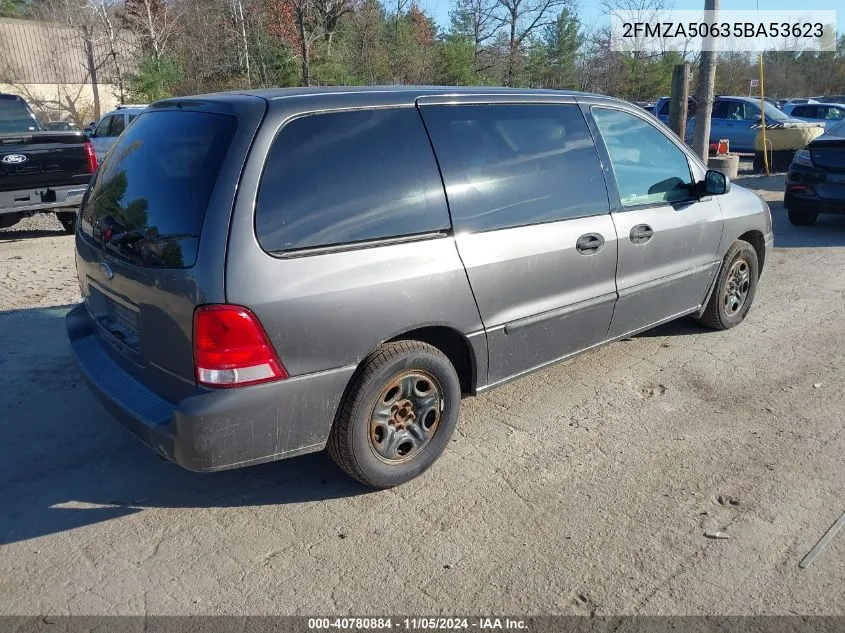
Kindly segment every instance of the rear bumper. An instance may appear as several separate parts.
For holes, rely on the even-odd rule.
[[[71,310],[66,317],[68,336],[73,353],[89,386],[107,410],[133,435],[162,456],[192,471],[215,471],[266,462],[324,449],[337,408],[354,366],[251,387],[203,391],[175,403],[162,398],[121,368],[107,344],[100,339],[84,305],[80,304]]]
[[[845,199],[826,199],[813,196],[796,196],[787,191],[784,197],[784,205],[787,209],[812,211],[820,213],[841,214],[845,214]]]
[[[87,187],[87,183],[83,185],[73,185],[0,192],[0,213],[30,213],[48,211],[55,209],[79,207]]]

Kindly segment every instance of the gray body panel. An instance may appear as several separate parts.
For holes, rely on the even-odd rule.
[[[490,362],[488,382],[494,384],[548,362],[577,352],[602,341],[606,337],[615,302],[616,240],[610,214],[474,234],[461,234],[456,239],[487,331]],[[580,255],[574,248],[578,238],[589,233],[602,235],[606,243],[596,254]]]
[[[478,392],[619,337],[701,309],[725,252],[739,236],[756,231],[765,245],[771,245],[771,221],[766,204],[736,185],[728,194],[692,204],[621,210],[607,153],[598,142],[612,213],[472,234],[444,232],[278,255],[263,251],[255,232],[255,206],[267,155],[279,130],[291,119],[309,113],[368,108],[409,108],[438,103],[580,103],[595,138],[599,138],[589,115],[589,104],[599,103],[647,117],[640,109],[617,100],[574,93],[493,89],[382,88],[356,89],[335,88],[228,94],[162,102],[150,108],[185,107],[237,113],[241,124],[220,172],[202,230],[196,265],[188,269],[142,269],[112,260],[86,238],[77,236],[77,264],[84,296],[95,286],[142,314],[141,345],[134,357],[99,331],[89,310],[74,310],[67,327],[87,378],[111,411],[143,441],[186,467],[201,470],[227,468],[322,449],[345,391],[358,364],[383,342],[432,325],[459,333],[468,345],[473,369],[469,391]],[[198,304],[227,302],[246,306],[258,316],[291,379],[228,390],[199,389],[194,382],[191,349],[192,313]],[[600,234],[605,242],[597,253],[585,255],[575,251],[576,240],[586,234]],[[630,227],[645,223],[653,227],[655,236],[645,245],[630,243]],[[137,408],[144,402],[157,402],[158,420],[147,419]],[[685,149],[695,178],[702,178],[706,168]],[[99,265],[105,260],[114,268],[115,280],[105,279]],[[121,376],[120,385],[106,376]]]

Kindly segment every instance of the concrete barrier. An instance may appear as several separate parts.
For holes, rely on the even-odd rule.
[[[731,179],[735,179],[737,177],[739,168],[739,154],[723,154],[725,155],[713,156],[708,159],[708,166],[710,169],[717,170],[722,172]]]

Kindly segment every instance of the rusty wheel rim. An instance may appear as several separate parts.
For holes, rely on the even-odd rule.
[[[372,412],[369,433],[371,447],[378,458],[390,464],[406,462],[412,459],[429,444],[439,428],[443,407],[442,388],[436,378],[427,372],[420,370],[404,371],[393,378],[381,392]]]

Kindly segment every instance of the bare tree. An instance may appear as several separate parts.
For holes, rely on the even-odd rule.
[[[144,50],[155,59],[159,59],[169,51],[171,41],[178,30],[179,23],[184,14],[184,10],[180,10],[174,3],[161,0],[125,0],[122,17],[125,23],[138,38]],[[95,0],[107,2],[110,0]]]
[[[109,61],[108,55],[103,54],[104,33],[100,21],[89,0],[44,0],[33,8],[34,16],[45,21],[67,25],[73,34],[71,45],[82,49],[87,78],[91,85],[94,104],[94,118],[99,119],[102,114],[99,90],[99,72]]]
[[[498,0],[456,0],[455,7],[450,13],[453,31],[462,36],[469,38],[473,46],[473,65],[476,73],[487,70],[495,65],[495,60],[491,61],[489,55],[485,55],[488,45],[495,36],[501,25],[501,20],[496,16],[496,11],[499,6]]]
[[[528,38],[539,29],[551,24],[561,9],[570,6],[570,0],[497,0],[500,9],[499,22],[507,30],[508,38],[507,66],[505,81],[506,86],[514,86],[517,69],[523,50],[523,45]]]
[[[126,94],[125,83],[125,72],[122,53],[122,29],[119,22],[116,18],[116,8],[114,0],[89,0],[91,9],[99,21],[103,31],[105,43],[110,61],[114,71],[118,89],[118,98],[121,104],[125,103]]]

